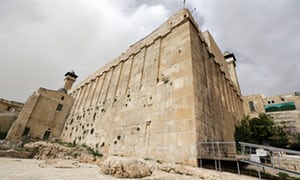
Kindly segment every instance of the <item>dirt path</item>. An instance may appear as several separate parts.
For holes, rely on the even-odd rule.
[[[55,180],[64,179],[84,180],[101,179],[105,179],[110,180],[115,178],[98,173],[99,167],[95,165],[82,163],[79,164],[80,168],[65,168],[45,167],[43,168],[38,165],[46,163],[44,160],[24,159],[4,158],[0,158],[0,179],[3,180]]]

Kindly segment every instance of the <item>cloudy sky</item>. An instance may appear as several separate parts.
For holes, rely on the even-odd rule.
[[[74,70],[79,76],[78,83],[107,62],[117,57],[132,44],[145,36],[156,28],[170,16],[183,7],[182,0],[0,0],[0,98],[4,98],[9,100],[24,101],[39,87],[43,87],[51,89],[59,89],[63,84],[63,76],[66,71]],[[222,51],[229,51],[234,52],[238,60],[237,69],[243,95],[259,93],[270,95],[281,94],[300,90],[300,4],[300,0],[249,0],[245,1],[239,0],[186,0],[188,9],[193,10],[193,15],[203,31],[207,29],[211,32]]]

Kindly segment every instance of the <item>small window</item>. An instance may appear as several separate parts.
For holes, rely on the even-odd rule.
[[[30,130],[30,128],[29,127],[25,127],[24,131],[23,132],[22,136],[27,136]]]
[[[62,96],[61,98],[62,102],[64,100],[64,96]]]
[[[249,101],[249,107],[251,112],[255,112],[254,102],[253,101]]]
[[[273,105],[275,102],[274,100],[271,101]]]
[[[63,105],[62,104],[58,104],[56,109],[57,111],[61,111],[63,107]]]
[[[51,132],[47,130],[48,131],[45,131],[43,138],[43,140],[48,140],[50,136]]]

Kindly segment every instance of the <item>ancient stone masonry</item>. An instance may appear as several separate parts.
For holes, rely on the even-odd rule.
[[[67,91],[71,89],[72,85],[78,76],[73,72],[69,72],[65,74],[65,83],[64,87],[57,90],[51,90],[43,88],[40,88],[30,96],[21,111],[18,117],[11,127],[7,135],[6,140],[16,142],[24,139],[25,138],[29,138],[49,140],[60,137],[68,114],[72,106],[74,99],[69,95]]]
[[[228,63],[208,32],[202,33],[188,11],[183,9],[171,17],[157,29],[149,35],[133,45],[119,57],[98,70],[77,86],[71,93],[75,101],[65,125],[61,138],[65,141],[80,144],[85,144],[106,154],[129,156],[136,156],[155,159],[168,162],[177,162],[196,166],[200,148],[197,142],[204,141],[233,141],[234,124],[240,119],[243,113],[241,95],[237,80],[233,78],[228,69]]]
[[[0,97],[0,113],[9,112],[16,112],[14,111],[20,112],[24,104],[19,102],[6,100],[7,99],[1,99]]]

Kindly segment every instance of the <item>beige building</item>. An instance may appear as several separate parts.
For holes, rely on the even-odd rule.
[[[295,93],[279,95],[276,96],[266,97],[263,95],[258,94],[256,95],[244,96],[243,98],[244,102],[243,107],[244,105],[245,114],[251,117],[257,117],[259,113],[265,113],[269,115],[273,118],[274,122],[279,125],[284,126],[287,132],[291,135],[295,135],[296,133],[300,133],[300,92],[295,92]]]
[[[65,123],[66,118],[72,106],[74,99],[66,93],[71,88],[74,81],[76,80],[77,76],[74,72],[69,72],[65,74],[65,87],[58,90],[52,90],[40,88],[34,93],[30,96],[22,109],[17,119],[13,124],[8,133],[6,139],[10,141],[19,141],[25,138],[31,138],[42,139],[46,140],[54,138],[59,138]]]
[[[7,112],[20,112],[24,104],[19,102],[13,101],[11,101],[3,99],[0,98],[0,113]]]
[[[24,104],[19,102],[13,101],[9,101],[4,99],[0,99],[0,139],[4,139],[12,124],[16,119]]]
[[[157,29],[143,39],[132,45],[126,52],[91,75],[78,85],[71,94],[75,101],[67,120],[61,137],[64,141],[85,144],[106,154],[125,156],[136,156],[161,160],[167,162],[175,162],[197,166],[197,158],[201,158],[199,142],[216,141],[233,141],[234,126],[241,118],[243,114],[242,100],[235,69],[235,58],[233,54],[228,53],[224,56],[208,31],[202,32],[187,9],[183,9],[171,17]],[[38,133],[42,135],[47,130],[46,126]],[[62,102],[58,100],[55,105]]]

